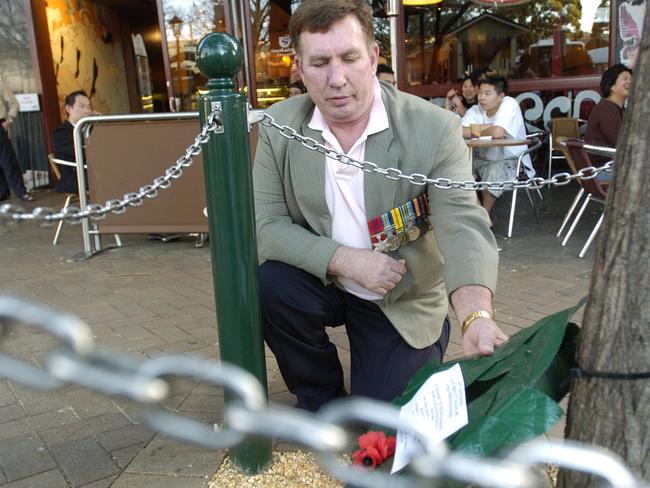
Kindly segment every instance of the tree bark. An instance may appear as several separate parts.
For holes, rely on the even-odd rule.
[[[578,362],[583,371],[608,372],[623,374],[650,372],[650,136],[648,128],[650,114],[650,58],[647,54],[650,44],[650,15],[646,15],[643,39],[634,78],[634,86],[618,143],[614,180],[609,190],[605,210],[605,218],[596,253],[588,304],[584,316]],[[606,447],[623,458],[630,469],[640,478],[650,481],[650,379],[612,379],[584,376],[573,379],[568,414],[566,437],[588,444]],[[570,471],[562,471],[559,477],[559,487],[578,488],[599,486],[599,479]]]

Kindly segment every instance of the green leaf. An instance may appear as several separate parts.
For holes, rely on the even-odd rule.
[[[488,415],[475,417],[450,441],[450,445],[453,449],[480,456],[485,456],[491,453],[504,444],[518,444],[536,437],[545,432],[551,427],[562,417],[563,411],[552,398],[532,388],[526,388],[494,405]]]

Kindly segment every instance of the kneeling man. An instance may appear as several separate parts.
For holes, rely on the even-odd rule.
[[[374,38],[372,14],[367,0],[305,0],[291,17],[290,28],[299,74],[308,90],[308,96],[295,97],[271,106],[268,112],[280,124],[290,126],[332,150],[325,155],[285,138],[273,128],[261,126],[254,168],[255,203],[259,254],[265,261],[260,267],[260,287],[265,340],[277,359],[282,376],[301,408],[314,411],[330,400],[347,394],[336,346],[330,340],[325,328],[346,325],[351,357],[351,394],[389,401],[403,390],[415,372],[429,360],[442,360],[449,339],[448,296],[462,325],[464,353],[489,354],[507,339],[492,318],[492,295],[496,282],[498,256],[487,218],[472,192],[414,185],[403,179],[389,179],[383,174],[370,174],[333,158],[333,151],[375,163],[392,177],[396,171],[462,181],[471,177],[467,150],[458,116],[376,79],[379,48]]]

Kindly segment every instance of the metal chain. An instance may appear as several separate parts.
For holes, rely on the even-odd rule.
[[[383,168],[372,162],[357,160],[347,155],[328,148],[314,139],[301,134],[291,127],[276,123],[273,117],[265,112],[258,111],[257,117],[262,125],[277,129],[282,136],[290,140],[295,140],[301,143],[306,148],[322,154],[341,163],[355,167],[365,172],[380,174],[391,180],[406,180],[413,184],[423,186],[429,184],[443,190],[456,189],[474,191],[490,189],[506,191],[511,191],[517,189],[540,189],[546,186],[564,186],[575,180],[585,180],[594,179],[599,173],[612,170],[612,162],[608,162],[602,166],[584,168],[573,174],[565,172],[556,174],[550,178],[535,177],[523,180],[492,182],[486,181],[455,181],[445,178],[428,178],[425,174],[415,173],[409,175],[405,174],[398,168]]]
[[[112,351],[99,349],[95,346],[91,329],[78,318],[11,295],[0,295],[0,341],[10,328],[19,325],[35,327],[53,335],[62,343],[60,347],[49,352],[43,369],[10,356],[0,354],[0,377],[35,388],[49,390],[60,388],[68,384],[77,384],[108,394],[129,398],[138,404],[144,421],[153,429],[172,437],[210,449],[224,449],[236,446],[250,437],[281,439],[298,443],[317,454],[323,466],[335,477],[352,485],[362,487],[399,488],[432,486],[433,479],[453,479],[464,483],[497,488],[532,488],[540,485],[531,468],[537,465],[549,463],[601,477],[614,488],[650,488],[636,479],[619,457],[602,449],[565,442],[539,441],[530,443],[516,449],[505,459],[482,459],[447,450],[443,443],[432,443],[428,423],[401,417],[398,408],[385,403],[359,398],[350,398],[332,402],[313,414],[281,406],[268,404],[262,386],[250,373],[231,365],[184,355],[172,355],[143,360]],[[358,432],[345,427],[349,424],[397,429],[411,435],[421,444],[421,453],[409,463],[409,475],[394,477],[385,472],[371,472],[340,462],[340,454],[351,451]],[[230,393],[224,412],[224,422],[219,426],[211,426],[171,412],[161,404],[174,393],[170,377],[185,377],[223,387]]]
[[[144,198],[155,198],[160,190],[169,188],[172,184],[172,180],[180,178],[184,168],[190,167],[193,162],[193,157],[200,154],[202,150],[202,145],[208,141],[211,133],[216,133],[223,127],[222,122],[218,117],[219,112],[215,111],[210,114],[206,123],[182,156],[178,158],[174,164],[165,170],[165,174],[154,179],[152,183],[141,187],[137,192],[126,193],[122,198],[108,200],[104,205],[89,203],[83,210],[78,207],[72,206],[56,211],[49,207],[37,207],[31,212],[26,212],[24,208],[18,205],[6,204],[0,205],[0,216],[17,221],[40,221],[51,224],[61,220],[74,224],[80,223],[82,219],[89,218],[96,221],[105,218],[108,213],[119,214],[124,213],[128,207],[136,207],[142,204]]]

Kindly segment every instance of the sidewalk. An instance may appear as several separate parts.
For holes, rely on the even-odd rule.
[[[124,246],[81,263],[69,264],[64,261],[82,249],[80,228],[64,225],[60,246],[51,246],[54,228],[42,228],[32,224],[10,225],[0,220],[0,275],[3,291],[9,291],[80,316],[91,326],[98,344],[145,358],[172,353],[189,353],[210,358],[219,358],[209,248],[195,249],[193,237],[167,243],[146,240],[145,236],[123,236]],[[37,391],[0,379],[0,486],[28,488],[90,487],[95,488],[184,487],[205,487],[226,454],[184,444],[151,431],[140,424],[133,404],[74,386],[51,392]],[[510,196],[505,196],[498,202],[495,234],[502,249],[499,282],[494,302],[497,320],[508,335],[548,314],[574,305],[588,290],[596,242],[583,260],[576,257],[601,209],[594,205],[565,249],[555,236],[563,215],[577,191],[574,186],[546,190],[538,226],[525,196],[520,195],[513,239],[504,239]],[[210,385],[185,380],[179,383],[166,405],[173,410],[192,415],[210,424],[221,420],[223,391]],[[42,365],[47,350],[58,346],[53,337],[32,329],[16,327],[8,337],[0,338],[0,353],[9,353],[26,361]],[[272,357],[267,353],[268,381],[271,401],[291,405],[294,397],[287,392]],[[348,342],[342,329],[331,334],[347,370],[349,362]],[[36,204],[61,208],[64,195],[40,191]],[[461,352],[459,328],[455,325],[447,357],[457,357]],[[551,435],[562,436],[562,426],[556,426]]]

